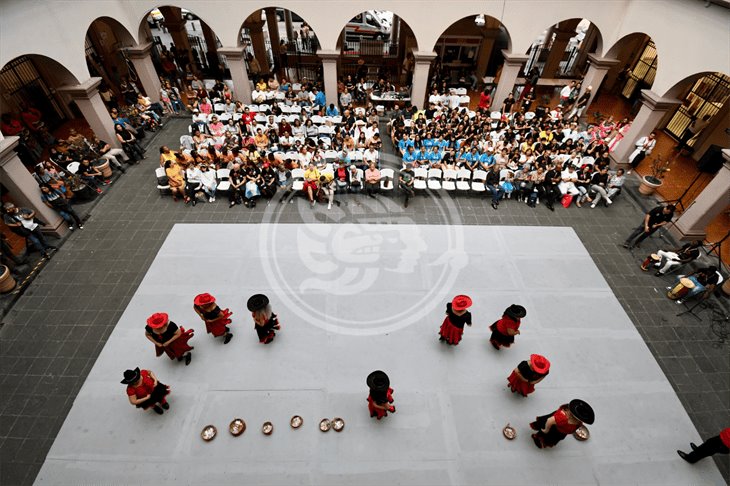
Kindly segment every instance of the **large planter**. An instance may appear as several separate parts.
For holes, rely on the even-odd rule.
[[[723,282],[723,283],[721,287],[722,292],[726,297],[730,298],[730,277]]]
[[[643,195],[648,196],[652,195],[658,188],[662,186],[663,182],[659,179],[652,176],[643,176],[639,188],[639,193]]]
[[[101,164],[96,165],[96,168],[101,171],[103,177],[107,179],[111,178],[112,176],[112,170],[110,166],[109,160],[107,159]]]
[[[15,280],[11,274],[8,267],[3,265],[4,266],[0,266],[0,293],[6,293],[11,291],[15,288],[16,284]]]

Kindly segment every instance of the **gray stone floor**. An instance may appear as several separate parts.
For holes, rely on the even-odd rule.
[[[270,217],[271,208],[263,202],[251,210],[241,206],[229,209],[224,197],[214,204],[201,203],[195,209],[158,195],[152,170],[157,166],[154,147],[164,144],[176,146],[179,135],[185,131],[186,119],[170,120],[150,148],[151,157],[122,176],[93,209],[83,231],[72,234],[3,320],[0,336],[0,378],[3,392],[0,396],[0,485],[32,484],[80,388],[115,325],[146,272],[166,236],[175,223],[256,223]],[[457,220],[466,225],[524,225],[572,226],[658,361],[702,437],[709,437],[730,424],[730,359],[727,324],[707,308],[698,313],[702,320],[675,315],[685,309],[663,296],[672,278],[658,278],[639,270],[639,264],[647,252],[669,245],[658,236],[644,243],[644,248],[633,255],[619,245],[653,202],[633,198],[631,187],[610,208],[557,208],[553,214],[541,205],[534,210],[514,201],[505,201],[497,212],[491,209],[488,200],[475,197],[418,197],[405,211],[392,211],[396,204],[356,204],[357,197],[346,197],[350,210],[340,214],[338,222],[369,222],[399,223],[406,214],[409,220],[421,224],[447,224]],[[279,223],[335,222],[322,207],[311,213],[297,211],[289,204],[291,211],[280,211]],[[720,455],[715,460],[726,478],[730,475],[730,458]],[[686,437],[676,437],[677,447],[688,448]],[[446,220],[442,210],[446,205],[450,209]],[[394,196],[378,198],[400,202]]]

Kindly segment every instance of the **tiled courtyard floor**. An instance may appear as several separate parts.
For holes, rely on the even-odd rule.
[[[229,210],[225,196],[212,204],[200,203],[195,209],[158,194],[152,170],[157,166],[156,148],[164,143],[176,148],[180,134],[185,131],[186,119],[170,120],[149,149],[150,157],[124,174],[93,209],[83,231],[72,234],[2,321],[0,332],[0,485],[31,484],[88,373],[116,323],[145,274],[167,234],[175,223],[257,223],[270,214],[272,208],[262,201],[254,210],[239,206]],[[524,225],[570,226],[574,229],[661,366],[702,437],[714,435],[730,423],[730,349],[727,324],[706,309],[699,312],[700,319],[675,315],[685,309],[666,299],[664,289],[673,280],[669,277],[659,278],[638,269],[647,252],[670,245],[656,235],[634,254],[619,246],[653,201],[635,199],[631,186],[610,208],[557,208],[553,214],[542,205],[532,209],[515,201],[505,201],[497,212],[491,208],[488,199],[461,196],[417,197],[404,212],[388,212],[388,205],[356,204],[357,196],[344,196],[348,209],[338,222],[402,222],[404,216],[417,224]],[[333,222],[324,207],[318,207],[313,214],[296,212],[294,204],[281,211],[280,223]],[[717,456],[716,461],[726,478],[730,473],[729,456]],[[688,438],[676,437],[677,448],[688,448]],[[394,194],[380,197],[402,202]],[[449,207],[448,218],[440,210]]]

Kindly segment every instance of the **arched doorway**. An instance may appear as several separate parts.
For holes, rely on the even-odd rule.
[[[256,11],[243,22],[239,37],[239,45],[245,48],[249,77],[255,81],[257,77],[273,75],[298,82],[308,81],[318,83],[322,82],[321,61],[317,54],[321,47],[316,34],[305,20],[294,11],[277,7],[268,7]]]
[[[347,81],[348,75],[355,84],[361,80],[367,83],[373,83],[382,79],[407,92],[411,85],[414,66],[412,51],[418,51],[417,41],[410,26],[400,17],[390,11],[376,10],[368,10],[355,15],[343,28],[338,39],[337,46],[341,53],[338,69],[339,81]]]
[[[130,47],[136,44],[133,37],[125,27],[116,20],[109,17],[98,17],[88,27],[85,39],[85,53],[87,66],[92,77],[102,77],[104,84],[101,91],[107,87],[111,88],[117,96],[121,95],[119,87],[123,79],[130,79],[134,82],[137,77],[134,68],[125,55],[125,48]]]
[[[463,18],[451,24],[441,35],[434,48],[438,56],[435,66],[441,72],[435,73],[442,81],[446,81],[449,86],[467,87],[475,90],[485,77],[494,77],[504,60],[502,50],[511,50],[511,38],[505,26],[497,18],[481,14]]]
[[[606,85],[612,87],[612,91],[617,95],[633,104],[640,98],[642,89],[650,89],[653,85],[658,65],[658,53],[654,41],[645,33],[636,32],[627,35],[618,40],[607,52],[606,57],[618,59],[620,63],[607,74]]]
[[[574,18],[564,20],[551,26],[540,34],[526,53],[529,56],[525,66],[525,72],[529,72],[533,67],[537,68],[542,79],[565,78],[579,77],[585,72],[587,57],[590,53],[600,52],[602,44],[602,38],[597,26],[587,19]]]

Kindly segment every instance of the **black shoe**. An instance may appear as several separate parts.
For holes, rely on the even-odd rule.
[[[160,415],[162,415],[164,412],[161,408],[156,405],[153,408],[154,412]]]
[[[500,350],[500,346],[494,341],[490,340],[490,344],[497,350]]]
[[[655,276],[663,276],[664,274],[662,272],[658,271],[656,273],[655,271]]]
[[[677,454],[684,460],[692,464],[693,462],[689,460],[688,455],[688,454],[680,450],[677,450]]]
[[[185,364],[186,366],[190,364],[192,357],[192,356],[189,352],[185,357]]]
[[[492,203],[491,205],[493,209],[497,210],[498,209],[498,205],[496,203]]]
[[[47,248],[49,248],[53,250],[58,250],[58,247],[50,245],[49,244]]]
[[[162,403],[161,405],[164,410],[168,410],[170,408],[169,403],[165,402],[166,403]]]
[[[404,203],[404,208],[408,208],[409,202],[409,201],[407,198]]]
[[[195,199],[192,199],[192,206],[195,207],[197,203],[197,199],[193,198]]]
[[[629,243],[624,243],[623,246],[623,248],[628,249],[632,248],[631,247]]]
[[[228,344],[231,340],[233,336],[233,334],[231,333],[227,333],[225,336],[224,340],[224,344]]]
[[[546,204],[546,206],[549,210],[554,212],[555,209],[554,208],[552,204]]]
[[[695,451],[699,448],[695,444],[691,442],[690,445],[693,451]]]

